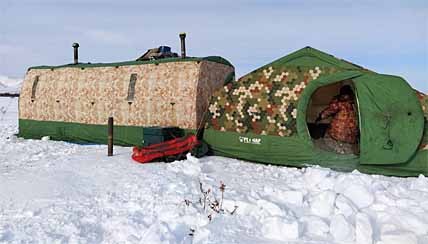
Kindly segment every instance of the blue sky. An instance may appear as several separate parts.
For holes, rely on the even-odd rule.
[[[28,66],[47,64],[53,65],[73,62],[71,44],[76,41],[80,43],[80,60],[87,62],[107,62],[131,60],[136,58],[149,48],[161,45],[168,45],[178,52],[179,46],[178,33],[183,31],[188,33],[187,43],[188,54],[192,56],[220,55],[231,61],[234,65],[239,76],[302,47],[311,46],[381,73],[400,75],[410,82],[414,87],[424,92],[428,92],[428,1],[374,1],[370,0],[350,1],[311,0],[307,1],[251,0],[183,1],[89,0],[0,0],[0,75],[15,77],[23,77]]]

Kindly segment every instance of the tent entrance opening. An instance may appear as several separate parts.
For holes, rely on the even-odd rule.
[[[323,150],[337,153],[338,154],[359,154],[359,145],[358,110],[352,80],[346,80],[318,88],[312,95],[307,110],[307,117],[306,119],[309,133],[316,147]]]

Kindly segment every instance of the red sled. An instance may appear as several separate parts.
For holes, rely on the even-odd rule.
[[[188,136],[178,138],[160,143],[144,147],[140,149],[138,147],[134,147],[133,150],[132,159],[140,163],[146,163],[156,159],[172,156],[176,156],[181,154],[192,149],[200,144],[195,135],[186,135]]]

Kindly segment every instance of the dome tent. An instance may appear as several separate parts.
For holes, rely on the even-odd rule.
[[[407,175],[428,174],[428,157],[427,150],[420,150],[421,141],[427,141],[424,135],[424,116],[421,104],[415,92],[404,79],[395,76],[378,74],[310,47],[306,47],[253,71],[234,82],[229,83],[215,93],[209,107],[209,116],[203,138],[210,146],[214,154],[266,163],[294,166],[319,165],[345,171],[356,169],[364,172],[406,176]],[[336,91],[344,83],[352,86],[356,96],[360,133],[360,155],[342,155],[320,149],[315,144],[308,127],[314,119],[313,113],[320,109],[310,107],[316,102],[316,94],[321,96],[326,95],[318,91],[331,89]],[[331,93],[328,97],[332,98],[335,92]]]

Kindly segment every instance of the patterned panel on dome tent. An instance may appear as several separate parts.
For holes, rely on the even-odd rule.
[[[424,126],[425,126],[424,130],[424,134],[421,141],[420,148],[426,148],[428,144],[428,103],[428,95],[422,93],[417,91],[415,91],[417,96],[419,100],[420,101],[424,116],[425,122]]]
[[[420,101],[424,115],[424,116],[428,121],[428,95],[424,94],[420,92],[416,91],[417,96]]]
[[[215,93],[211,102],[209,109],[211,117],[208,121],[208,126],[221,131],[231,131],[241,133],[251,132],[257,134],[283,136],[291,136],[297,132],[296,124],[297,110],[297,103],[302,92],[309,82],[322,76],[337,72],[336,67],[323,67],[291,66],[287,67],[273,64],[262,69],[257,70],[243,77],[236,82],[231,82]]]

